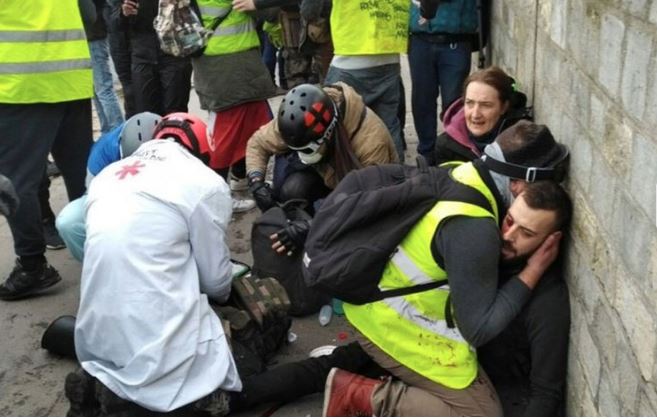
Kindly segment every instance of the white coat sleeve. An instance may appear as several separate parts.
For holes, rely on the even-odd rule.
[[[225,302],[230,296],[232,276],[232,265],[230,261],[230,253],[226,240],[226,234],[232,211],[232,205],[230,196],[222,191],[217,191],[204,197],[193,211],[189,221],[190,239],[193,256],[197,264],[201,291],[217,302]]]

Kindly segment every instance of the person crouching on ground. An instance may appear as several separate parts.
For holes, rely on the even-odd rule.
[[[361,97],[347,84],[339,82],[323,88],[308,84],[303,84],[292,89],[284,98],[274,120],[260,128],[248,141],[246,156],[247,175],[252,193],[258,206],[263,212],[281,202],[293,199],[303,199],[309,203],[309,212],[313,213],[312,204],[325,197],[349,171],[373,165],[399,162],[392,138],[380,118],[365,105]],[[273,190],[264,179],[269,159],[274,155],[278,156],[274,167]],[[302,247],[308,228],[297,228],[289,234],[298,247]],[[285,246],[279,248],[282,254],[285,250]]]

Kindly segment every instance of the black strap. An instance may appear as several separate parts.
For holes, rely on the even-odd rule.
[[[529,167],[523,166],[501,161],[484,154],[482,157],[484,164],[489,170],[512,178],[524,180],[528,182],[532,182],[546,180],[555,180],[557,171],[553,168]],[[566,152],[562,160],[566,158],[568,153]]]
[[[228,9],[227,13],[221,16],[214,18],[209,28],[212,32],[225,20],[232,10],[232,4]],[[190,5],[192,9],[197,15],[202,22],[202,14],[198,5],[197,0],[191,0]]]
[[[442,286],[448,284],[448,280],[442,280],[434,282],[416,285],[414,286],[396,289],[381,291],[373,298],[368,302],[372,302],[382,300],[386,298],[401,296],[425,291],[441,287]]]

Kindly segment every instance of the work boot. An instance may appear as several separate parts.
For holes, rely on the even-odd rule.
[[[369,378],[336,368],[332,368],[327,378],[325,389],[323,412],[323,417],[342,417],[365,416],[372,416],[373,410],[371,398],[374,390],[382,381]]]
[[[17,300],[35,294],[44,289],[51,287],[61,280],[59,273],[51,266],[46,262],[33,271],[28,271],[24,269],[19,259],[16,259],[15,266],[4,284],[0,285],[0,300]]]
[[[95,396],[95,378],[81,368],[74,372],[70,373],[66,376],[65,383],[65,395],[70,403],[70,407],[67,413],[68,417],[88,417],[97,416],[100,412],[100,405]]]

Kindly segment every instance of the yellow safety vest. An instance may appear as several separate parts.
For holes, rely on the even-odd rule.
[[[335,55],[365,55],[403,53],[407,51],[407,45],[409,28],[410,0],[391,0],[383,1],[367,0],[363,1],[345,0],[333,0],[330,23]]]
[[[232,0],[198,0],[198,4],[201,11],[203,24],[207,28],[211,28],[213,22],[217,18],[225,17],[214,31],[203,54],[205,55],[221,55],[244,51],[254,48],[258,48],[260,44],[254,21],[248,14],[232,9]]]
[[[89,98],[93,96],[93,86],[90,54],[78,6],[77,0],[3,0],[0,9],[0,103],[12,104],[55,103]]]
[[[457,328],[447,327],[446,314],[449,285],[435,289],[387,299],[363,305],[344,304],[345,314],[350,323],[372,342],[398,362],[428,379],[454,389],[467,388],[477,376],[478,365],[475,351],[464,339]],[[489,217],[497,221],[498,213],[496,201],[472,164],[466,163],[452,169],[452,180],[472,186],[485,195],[494,213],[472,204],[453,201],[440,201],[412,228],[386,266],[378,288],[382,290],[394,289],[447,279],[447,273],[436,264],[431,252],[431,244],[435,233],[442,220],[457,215],[472,217]]]

